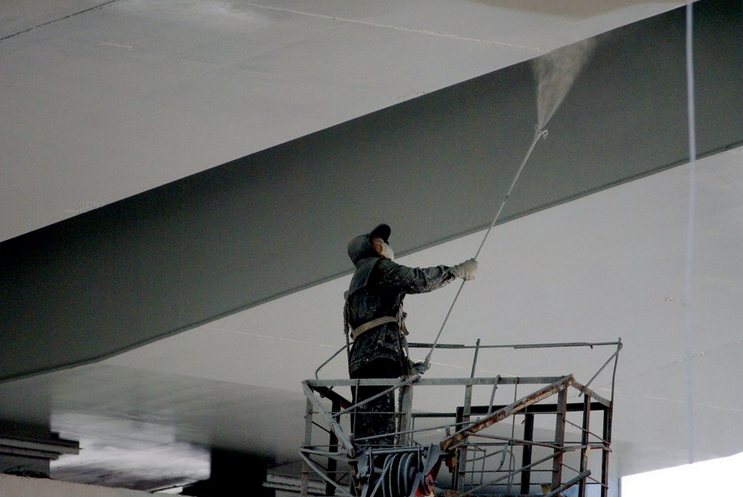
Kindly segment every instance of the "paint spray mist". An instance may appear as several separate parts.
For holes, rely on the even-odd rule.
[[[544,128],[564,99],[581,69],[591,57],[596,43],[592,38],[553,51],[534,60],[532,67],[537,83],[538,130]]]

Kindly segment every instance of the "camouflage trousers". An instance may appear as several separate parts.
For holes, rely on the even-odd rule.
[[[390,392],[375,399],[360,407],[352,416],[352,429],[356,442],[362,446],[390,446],[395,444],[394,433],[396,429],[396,415],[395,396],[394,392]],[[401,367],[399,363],[386,359],[372,361],[352,375],[352,379],[388,378],[398,378],[401,374]],[[389,386],[361,386],[352,388],[355,404],[375,396],[389,388]],[[369,440],[363,440],[367,437],[376,437]],[[385,437],[381,435],[391,434]]]

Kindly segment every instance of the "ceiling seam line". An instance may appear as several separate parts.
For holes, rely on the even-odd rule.
[[[64,20],[86,13],[91,11],[100,9],[114,3],[115,3],[121,0],[110,0],[103,3],[59,18],[48,21],[43,23],[0,38],[0,43],[7,40],[29,32],[48,25]]]
[[[446,38],[457,40],[495,45],[535,52],[542,54],[547,53],[544,49],[537,47],[533,47],[484,39],[461,36],[453,34],[442,33],[430,30],[423,30],[401,26],[398,26],[354,19],[314,13],[251,3],[250,5],[257,8],[318,18],[335,21],[358,24],[371,27],[376,27],[431,36]]]
[[[250,337],[260,338],[272,340],[283,341],[308,345],[312,345],[335,349],[336,347],[332,345],[324,344],[320,343],[275,336],[265,335],[241,331],[236,330],[232,330],[205,325],[200,328],[225,333],[235,334]]]

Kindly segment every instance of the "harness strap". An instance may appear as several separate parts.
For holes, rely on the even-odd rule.
[[[363,324],[352,330],[351,329],[351,334],[354,340],[355,340],[363,333],[378,326],[389,323],[397,323],[398,321],[396,318],[388,316],[384,316],[367,322]]]

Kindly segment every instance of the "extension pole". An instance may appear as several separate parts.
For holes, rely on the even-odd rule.
[[[535,128],[535,134],[530,146],[508,189],[504,198],[477,251],[474,257],[475,261],[480,253],[491,231],[496,224],[505,205],[517,181],[539,138],[546,138],[549,131],[540,129],[538,125]],[[448,311],[434,342],[424,361],[426,369],[430,366],[430,359],[453,309],[467,280],[463,280]]]

